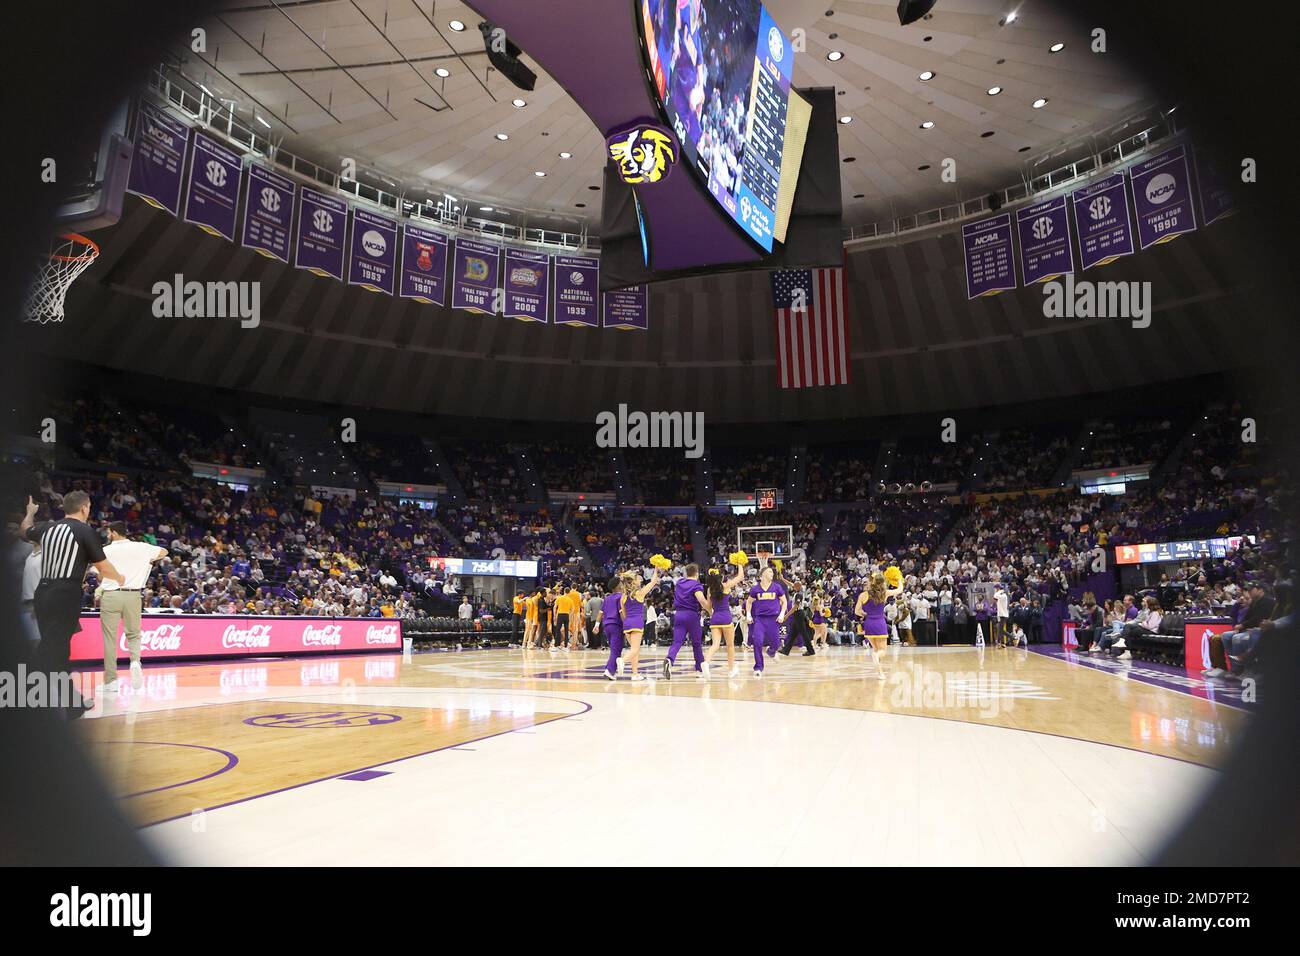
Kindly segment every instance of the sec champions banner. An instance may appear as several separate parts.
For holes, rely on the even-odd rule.
[[[1081,269],[1107,264],[1134,252],[1133,234],[1124,174],[1119,173],[1103,178],[1071,194],[1080,253]]]
[[[200,131],[195,131],[191,154],[191,169],[187,194],[184,221],[195,224],[211,235],[220,236],[233,241],[237,216],[237,208],[242,176],[241,156]]]
[[[403,230],[401,273],[398,296],[430,304],[445,305],[446,270],[449,240],[446,234],[407,223]]]
[[[241,244],[265,256],[288,263],[294,198],[296,187],[292,180],[255,164],[248,169],[248,192],[245,207],[241,239]]]
[[[482,314],[497,314],[496,290],[498,285],[500,246],[458,238],[456,242],[453,270],[453,290],[452,307]]]
[[[299,193],[299,223],[294,265],[322,276],[329,276],[343,280],[344,241],[347,218],[347,204],[341,200],[304,186]]]
[[[507,248],[505,252],[504,315],[522,320],[546,323],[548,319],[548,280],[550,269],[550,257],[546,254]]]
[[[1075,272],[1070,238],[1066,199],[1062,196],[1017,211],[1017,225],[1023,281],[1026,286]]]

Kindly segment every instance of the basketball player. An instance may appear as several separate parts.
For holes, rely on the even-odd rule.
[[[540,628],[540,607],[542,592],[540,588],[535,588],[532,594],[525,599],[525,649],[532,649],[536,647]]]
[[[684,577],[678,580],[674,588],[673,642],[662,666],[662,672],[665,680],[671,680],[676,655],[689,635],[691,641],[696,670],[702,680],[708,678],[703,669],[704,659],[702,640],[701,611],[710,616],[714,610],[699,579],[699,566],[693,563],[686,566]]]
[[[603,600],[598,621],[610,649],[609,659],[604,674],[608,680],[614,681],[623,671],[624,665],[621,654],[624,641],[623,624],[620,614],[620,608],[623,596],[624,580],[621,575],[616,575],[609,581],[607,594]]]
[[[582,595],[571,581],[566,597],[568,601],[570,636],[570,650],[576,653],[579,648],[580,637],[584,632],[584,621]]]
[[[521,639],[521,644],[526,647],[526,635],[527,627],[524,615],[526,610],[526,598],[517,591],[512,597],[512,637],[520,637],[521,622],[524,627],[524,635]]]
[[[745,616],[750,623],[755,661],[754,677],[759,680],[763,675],[765,645],[768,657],[775,657],[780,641],[779,627],[784,621],[789,608],[789,601],[784,587],[776,581],[773,568],[765,564],[760,571],[758,583],[748,593],[745,608]]]
[[[622,623],[622,632],[629,645],[629,665],[632,681],[644,681],[645,677],[639,671],[639,661],[642,638],[646,625],[646,599],[659,582],[659,568],[652,568],[652,573],[648,582],[644,581],[639,569],[634,569],[623,574],[623,590],[620,606],[620,615]]]
[[[883,573],[878,571],[872,574],[865,589],[859,594],[854,611],[855,616],[862,619],[863,633],[876,665],[878,679],[885,680],[882,654],[888,643],[888,627],[885,617],[886,602],[889,597],[901,595],[902,587],[892,589],[888,587]]]
[[[570,615],[571,597],[570,599],[568,582],[561,580],[559,584],[554,599],[554,640],[563,650],[568,651],[571,638]]]
[[[729,593],[745,579],[744,569],[737,568],[734,576],[724,581],[721,568],[710,568],[708,575],[708,596],[713,608],[709,621],[711,641],[702,670],[705,679],[709,679],[711,662],[718,648],[720,639],[725,641],[727,652],[728,678],[736,678],[739,673],[739,665],[736,660],[734,640],[734,624]]]

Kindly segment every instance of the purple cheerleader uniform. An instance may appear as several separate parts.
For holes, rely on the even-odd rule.
[[[781,607],[781,597],[787,594],[781,583],[773,581],[769,588],[765,589],[760,585],[755,585],[748,594],[753,600],[752,610],[753,624],[751,633],[755,659],[755,670],[760,671],[764,669],[763,647],[767,644],[769,656],[774,656],[780,642],[780,630],[777,620]]]
[[[643,630],[645,626],[645,606],[643,602],[637,600],[632,593],[627,593],[625,597],[623,608],[623,619],[621,627],[624,633],[631,630]]]
[[[603,601],[601,611],[601,628],[604,633],[609,644],[610,652],[606,670],[610,673],[614,673],[624,644],[623,625],[619,615],[619,606],[622,594],[614,593],[606,596]]]
[[[691,640],[696,672],[701,670],[704,659],[700,618],[701,608],[696,595],[703,591],[703,586],[698,579],[685,578],[678,581],[674,589],[674,616],[673,620],[674,640],[666,658],[665,675],[675,661],[677,654],[688,636]]]
[[[709,621],[709,626],[724,626],[733,624],[733,615],[729,600],[729,596],[725,594],[720,602],[715,603],[713,611]]]

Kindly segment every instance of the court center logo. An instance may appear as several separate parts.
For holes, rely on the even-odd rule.
[[[677,153],[672,136],[666,129],[650,123],[638,123],[611,134],[607,139],[608,153],[615,164],[621,179],[630,185],[658,183],[668,176],[676,163]]]
[[[597,426],[596,443],[599,448],[684,448],[687,459],[697,459],[703,456],[704,417],[702,412],[660,411],[629,411],[627,404],[620,404],[616,411],[603,411],[597,414],[595,422]]]
[[[245,719],[243,723],[251,726],[280,729],[336,729],[380,726],[400,721],[402,717],[389,713],[366,711],[349,712],[343,711],[321,711],[320,712],[280,713],[260,715]]]

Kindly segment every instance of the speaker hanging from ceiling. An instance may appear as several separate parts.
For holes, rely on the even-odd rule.
[[[936,0],[900,0],[897,9],[900,25],[907,25],[927,15],[935,5]]]

